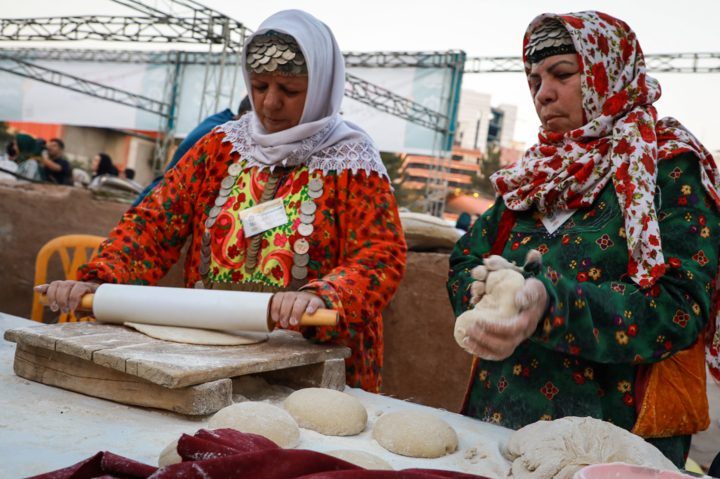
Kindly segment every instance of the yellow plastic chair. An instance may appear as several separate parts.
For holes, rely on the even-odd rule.
[[[56,251],[61,257],[66,280],[75,280],[77,268],[88,262],[86,254],[86,248],[93,248],[89,258],[96,256],[99,246],[106,238],[89,235],[67,235],[55,238],[44,245],[39,252],[36,259],[35,280],[35,286],[47,283],[47,267],[50,258]],[[44,308],[39,302],[40,293],[34,293],[31,317],[33,321],[42,322]],[[77,319],[72,311],[68,314],[61,314],[58,323],[95,320],[89,317]],[[67,248],[76,248],[71,261]]]

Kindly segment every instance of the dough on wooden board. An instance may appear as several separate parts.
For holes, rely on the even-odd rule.
[[[282,448],[295,448],[299,441],[299,428],[295,421],[287,412],[280,408],[266,403],[248,401],[229,406],[218,411],[209,421],[208,428],[215,429],[230,428],[240,432],[260,435],[274,442]]]
[[[159,456],[158,461],[158,466],[163,467],[174,464],[181,463],[183,458],[177,453],[177,448],[180,438],[177,438],[165,447]]]
[[[210,330],[180,327],[153,325],[125,322],[124,326],[133,328],[142,333],[154,338],[164,340],[175,342],[204,345],[241,345],[252,344],[266,341],[268,337],[267,333],[247,332],[226,332]]]
[[[355,450],[334,450],[336,451],[325,452],[325,454],[332,456],[368,470],[394,470],[391,465],[378,456],[363,451]]]
[[[512,463],[512,477],[519,479],[572,479],[576,472],[588,465],[619,462],[634,465],[650,466],[659,469],[677,471],[677,467],[656,448],[639,437],[610,423],[589,417],[568,417],[551,421],[540,421],[529,425],[514,433],[508,441],[504,454]]]
[[[358,399],[346,393],[334,390],[321,388],[307,388],[296,391],[287,398],[284,403],[285,410],[295,419],[300,427],[312,430],[328,436],[350,436],[358,434],[363,431],[367,423],[368,416],[365,408]]]
[[[432,414],[421,411],[400,411],[385,414],[377,421],[372,435],[382,447],[396,454],[412,457],[433,458],[440,457],[455,451],[459,442],[456,431],[446,422]]]
[[[502,269],[495,271],[490,271],[485,280],[485,293],[481,300],[474,308],[461,314],[456,320],[454,336],[458,345],[464,349],[463,340],[466,336],[467,329],[477,318],[482,318],[488,321],[500,321],[509,319],[520,313],[515,301],[516,293],[525,286],[525,279],[522,274],[512,269]]]

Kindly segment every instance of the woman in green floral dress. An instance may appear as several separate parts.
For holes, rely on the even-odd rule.
[[[529,149],[521,160],[492,176],[498,200],[457,244],[450,260],[448,290],[456,316],[472,308],[482,297],[484,283],[476,281],[472,272],[491,253],[526,266],[528,280],[515,298],[522,312],[500,325],[479,319],[469,327],[465,346],[476,355],[462,414],[515,429],[534,422],[570,416],[590,416],[638,433],[636,425],[646,391],[646,376],[651,367],[682,351],[698,350],[704,395],[704,352],[714,378],[720,379],[715,295],[720,223],[718,188],[720,173],[712,157],[693,135],[672,118],[658,119],[653,103],[661,96],[658,81],[646,75],[644,57],[634,32],[622,21],[598,12],[561,15],[545,14],[536,18],[525,33],[524,58],[530,88],[541,124],[539,143]],[[665,433],[642,435],[679,466],[684,465],[692,436],[669,429]],[[707,421],[699,421],[695,429],[707,427]],[[666,391],[657,391],[661,401]]]

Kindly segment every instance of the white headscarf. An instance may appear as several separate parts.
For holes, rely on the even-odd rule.
[[[263,22],[257,32],[247,38],[239,65],[245,65],[248,46],[255,36],[266,33],[271,30],[290,35],[295,38],[306,60],[309,80],[306,100],[300,123],[296,126],[280,132],[268,134],[259,119],[253,102],[253,113],[245,115],[239,120],[225,124],[220,129],[226,133],[226,140],[233,143],[233,151],[239,151],[248,162],[246,168],[255,166],[264,167],[308,165],[311,170],[341,171],[346,169],[372,171],[387,176],[386,170],[380,158],[378,148],[366,132],[357,125],[343,120],[339,112],[344,95],[345,83],[345,72],[344,59],[332,32],[326,25],[302,10],[284,10],[273,15]],[[244,78],[252,101],[250,74],[243,68]]]

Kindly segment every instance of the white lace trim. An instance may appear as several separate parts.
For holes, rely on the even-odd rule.
[[[359,170],[365,172],[368,176],[375,171],[379,176],[389,178],[387,171],[381,159],[376,146],[370,142],[343,142],[321,150],[312,154],[313,150],[327,135],[336,123],[331,121],[326,127],[302,141],[300,147],[292,152],[290,156],[282,162],[282,166],[292,167],[302,165],[307,165],[311,172],[315,170],[322,171],[325,176],[331,171],[342,172],[349,169],[355,175]],[[251,154],[253,144],[250,134],[250,115],[245,115],[240,120],[228,122],[217,128],[226,135],[222,142],[231,142],[232,146],[230,153],[238,152],[246,162],[244,169],[256,167],[274,169],[277,165],[269,165],[255,159]]]

